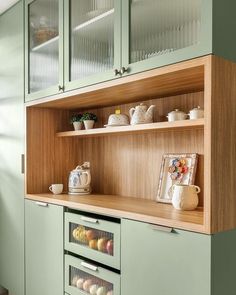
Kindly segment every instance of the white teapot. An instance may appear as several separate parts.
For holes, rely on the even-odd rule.
[[[172,186],[172,203],[175,209],[180,210],[195,210],[198,205],[199,200],[198,198],[198,194],[201,191],[199,187],[194,185],[193,185],[176,184]]]
[[[78,165],[75,169],[70,172],[68,185],[69,189],[69,194],[79,195],[90,194],[91,192],[91,188],[90,184],[91,184],[90,164],[89,162],[88,162],[83,163],[83,165],[79,166]]]
[[[131,119],[131,120],[130,124],[133,125],[139,124],[152,123],[153,121],[153,116],[155,105],[152,105],[149,107],[141,103],[141,104],[137,106],[130,109],[129,112]]]

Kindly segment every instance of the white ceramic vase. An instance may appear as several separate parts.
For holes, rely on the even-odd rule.
[[[84,125],[86,130],[91,129],[95,126],[94,125],[95,121],[93,120],[84,120],[83,123],[84,121]]]
[[[197,186],[193,185],[175,184],[172,188],[172,193],[173,197],[172,198],[172,203],[175,209],[180,210],[195,210],[198,205],[199,200],[198,195],[199,192],[200,194],[200,188]]]
[[[74,130],[81,130],[82,128],[82,122],[75,121],[77,122],[73,122]]]

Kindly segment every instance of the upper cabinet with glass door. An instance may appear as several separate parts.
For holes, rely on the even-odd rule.
[[[63,89],[63,0],[26,0],[25,12],[26,18],[26,96],[26,100],[29,100],[47,96],[61,92]]]
[[[211,53],[212,39],[211,41],[212,17],[212,11],[211,1],[207,0],[122,0],[122,73],[133,73],[153,68],[196,57]]]
[[[121,56],[120,52],[121,40],[121,0],[65,0],[65,74],[65,91],[79,87],[84,86],[119,77],[119,70],[121,66]]]

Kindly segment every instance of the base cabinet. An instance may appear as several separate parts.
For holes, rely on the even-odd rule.
[[[121,267],[122,271],[121,276],[121,295],[128,295],[133,294],[137,295],[150,294],[173,295],[210,295],[211,289],[211,236],[189,232],[178,230],[174,230],[167,232],[165,228],[155,226],[150,224],[127,220],[122,220],[121,229],[122,236],[121,243]]]
[[[54,205],[26,200],[25,203],[25,263],[26,285],[26,295],[64,295],[63,282],[64,279],[63,270],[63,207]]]

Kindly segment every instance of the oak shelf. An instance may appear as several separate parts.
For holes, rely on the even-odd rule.
[[[204,232],[203,219],[203,208],[199,207],[193,211],[179,211],[173,208],[171,204],[158,203],[152,200],[129,197],[123,197],[115,195],[111,195],[95,194],[83,196],[74,196],[66,194],[58,195],[46,194],[27,194],[25,198],[35,201],[49,203],[63,206],[78,210],[87,211],[99,214],[109,215],[114,217],[125,218],[171,227],[190,230],[198,232]]]
[[[140,133],[143,133],[153,131],[172,131],[180,129],[182,130],[195,129],[200,129],[204,128],[204,119],[199,119],[195,120],[184,120],[172,122],[160,122],[148,124],[133,125],[126,126],[112,127],[102,128],[98,128],[86,130],[70,131],[56,133],[58,137],[72,137],[76,136],[81,137],[93,137],[104,136],[114,134]]]

